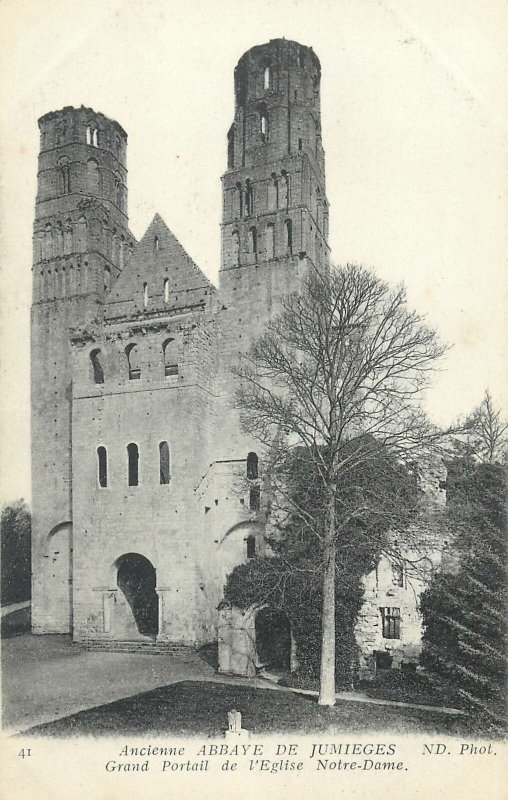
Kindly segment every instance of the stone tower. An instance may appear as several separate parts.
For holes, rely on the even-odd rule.
[[[244,346],[260,334],[267,318],[276,310],[278,297],[296,288],[299,279],[310,266],[324,270],[329,262],[328,219],[320,114],[320,63],[312,49],[284,39],[275,39],[266,44],[252,48],[243,55],[235,69],[235,117],[228,134],[228,164],[223,180],[222,262],[220,276],[220,291],[224,307],[224,345],[232,357],[239,345]]]
[[[33,547],[33,628],[35,632],[68,632],[71,628],[72,586],[71,382],[70,327],[100,316],[104,294],[120,272],[134,242],[128,230],[127,205],[126,135],[121,126],[88,108],[68,108],[45,115],[38,121],[41,135],[34,230],[32,319],[31,323]]]

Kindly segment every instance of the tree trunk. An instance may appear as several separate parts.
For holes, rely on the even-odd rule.
[[[320,680],[319,705],[334,706],[335,702],[335,553],[336,549],[335,540],[335,485],[328,487],[327,512],[324,552],[323,589],[322,612],[322,635]]]

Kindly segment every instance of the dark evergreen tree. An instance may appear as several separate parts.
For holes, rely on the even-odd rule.
[[[447,524],[455,534],[450,557],[444,559],[442,572],[436,574],[421,600],[424,628],[422,663],[435,677],[450,684],[457,697],[487,728],[502,729],[506,719],[506,646],[507,563],[506,474],[502,466],[476,463],[472,460],[461,460],[449,464]]]
[[[3,507],[1,515],[1,527],[0,531],[1,545],[1,601],[2,605],[24,601],[29,599],[31,595],[31,517],[29,509],[25,501],[21,499]]]

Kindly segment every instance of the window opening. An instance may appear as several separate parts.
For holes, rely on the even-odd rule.
[[[303,147],[303,142],[302,138],[299,138],[298,141],[298,150],[301,151],[302,151]]]
[[[98,481],[101,488],[107,488],[107,452],[105,446],[100,446],[97,448],[98,466]]]
[[[275,248],[274,227],[274,223],[268,223],[266,230],[266,256],[269,260],[275,258]]]
[[[285,224],[286,240],[286,247],[289,253],[292,254],[293,242],[292,220],[286,220]]]
[[[270,71],[270,67],[266,66],[264,70],[264,75],[263,79],[264,91],[269,90],[270,86],[270,77],[271,79]]]
[[[164,282],[164,302],[168,304],[170,297],[170,292],[169,279],[165,277]]]
[[[91,145],[92,143],[92,135],[91,128],[92,127],[88,126],[86,128],[86,141],[87,145]]]
[[[168,443],[165,441],[159,443],[160,474],[160,484],[165,485],[169,484],[170,480],[170,456]]]
[[[159,242],[159,238],[156,234],[154,241],[154,247],[156,251],[158,251],[160,246]]]
[[[111,287],[111,273],[110,268],[106,266],[104,269],[104,289],[105,291],[109,291]]]
[[[249,535],[246,540],[246,554],[248,559],[255,557],[256,553],[256,540],[254,535]]]
[[[177,354],[177,342],[173,339],[167,339],[163,344],[164,368],[164,373],[166,377],[178,375],[179,369]]]
[[[247,216],[251,215],[253,212],[253,188],[250,180],[248,179],[246,180],[245,197],[245,212]]]
[[[94,129],[92,135],[92,143],[94,147],[98,147],[98,130],[96,129]]]
[[[126,355],[128,364],[128,370],[129,380],[135,380],[140,379],[141,374],[141,370],[139,365],[138,356],[137,345],[133,343],[127,346],[125,350]]]
[[[390,607],[380,608],[382,619],[382,634],[384,638],[391,639],[400,639],[400,608]]]
[[[392,581],[393,585],[400,587],[404,587],[404,565],[401,563],[393,563],[392,566]]]
[[[261,114],[261,137],[263,142],[266,142],[268,138],[268,117],[266,113]]]
[[[237,190],[238,204],[238,215],[240,218],[243,217],[243,193],[241,184],[238,182],[236,185]]]
[[[254,452],[249,452],[247,458],[246,473],[247,479],[257,479],[259,475],[259,463],[257,454]]]
[[[100,359],[101,352],[99,348],[90,352],[90,359],[92,367],[93,375],[93,379],[95,384],[100,384],[104,383],[104,374]]]
[[[255,226],[250,229],[250,239],[251,251],[254,256],[254,259],[257,260],[258,253],[257,236],[257,230]]]
[[[148,302],[149,298],[148,291],[148,286],[146,282],[144,282],[143,285],[143,305],[145,309],[148,307]]]
[[[128,486],[138,486],[139,482],[139,453],[137,444],[131,443],[127,445],[128,463]]]

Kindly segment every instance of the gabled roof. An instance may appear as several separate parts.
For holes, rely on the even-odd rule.
[[[105,319],[123,318],[127,316],[148,315],[167,312],[173,314],[204,308],[215,288],[190,257],[160,216],[156,214],[105,301]],[[144,284],[147,285],[148,301],[145,309],[144,294]]]

